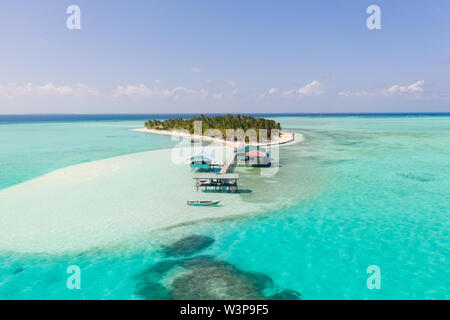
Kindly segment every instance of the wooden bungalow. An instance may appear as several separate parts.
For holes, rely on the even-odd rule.
[[[239,164],[249,165],[264,166],[270,166],[271,162],[271,158],[264,147],[252,145],[248,145],[235,149],[236,159],[236,163]]]
[[[201,188],[204,188],[204,191],[208,191],[210,187],[214,191],[221,191],[236,192],[238,189],[238,181],[239,175],[230,173],[223,174],[209,173],[195,173],[193,179],[195,180],[195,184],[197,191]]]
[[[198,154],[193,156],[189,159],[190,163],[190,167],[196,169],[209,169],[213,166],[215,166],[211,163],[214,161],[215,157],[205,152],[202,152]]]

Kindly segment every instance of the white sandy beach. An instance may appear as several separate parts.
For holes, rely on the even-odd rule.
[[[238,142],[229,141],[215,137],[204,135],[187,134],[187,133],[180,131],[172,130],[174,131],[152,129],[142,128],[138,128],[136,129],[131,129],[134,131],[145,132],[155,134],[168,135],[200,140],[225,144],[234,148],[241,146],[244,143]],[[259,143],[252,143],[252,145],[265,146],[287,144],[285,143],[293,142],[295,138],[295,134],[290,132],[280,132],[280,137],[276,140]]]

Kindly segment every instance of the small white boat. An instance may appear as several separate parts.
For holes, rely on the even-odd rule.
[[[187,205],[196,206],[211,206],[218,205],[220,202],[220,200],[203,200],[205,201],[199,200],[189,200],[191,201],[187,201]]]

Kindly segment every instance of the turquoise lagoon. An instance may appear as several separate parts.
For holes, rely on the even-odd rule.
[[[243,188],[253,192],[225,196],[223,207],[201,212],[185,211],[196,218],[189,223],[179,223],[185,219],[174,204],[160,205],[145,189],[161,178],[157,163],[177,142],[168,137],[130,131],[141,126],[144,119],[84,120],[67,118],[63,121],[20,121],[0,124],[0,212],[2,236],[0,243],[0,299],[142,299],[136,293],[136,276],[149,267],[165,259],[160,246],[192,233],[212,236],[216,242],[202,253],[230,263],[243,270],[263,273],[271,278],[277,288],[297,290],[306,299],[450,299],[450,269],[448,261],[450,251],[450,116],[433,116],[277,116],[284,129],[303,134],[304,142],[280,147],[280,170],[272,177],[262,177],[255,168],[240,171]],[[54,232],[48,210],[54,207],[63,208],[56,219],[77,225],[83,232],[70,234]],[[166,194],[192,195],[188,169],[174,169],[182,183],[174,188],[160,191]],[[77,264],[82,269],[82,290],[67,290],[66,267]],[[381,290],[368,290],[366,268],[375,264],[381,269]],[[92,175],[106,167],[114,168],[95,179],[91,191],[89,177],[83,177],[86,181],[71,181],[87,169]],[[86,214],[90,204],[78,203],[66,193],[89,197],[95,210]],[[165,227],[152,229],[152,213],[164,216]],[[95,228],[98,219],[107,217],[108,212],[112,217],[108,228]],[[56,179],[70,176],[60,192],[54,186]],[[74,234],[78,237],[73,247],[66,239]],[[117,183],[122,186],[123,198],[117,192]],[[113,209],[121,206],[129,209],[117,212]],[[52,238],[44,239],[45,234],[52,234]],[[161,281],[170,284],[170,277]],[[40,245],[34,250],[33,241]],[[100,211],[100,216],[90,217]]]

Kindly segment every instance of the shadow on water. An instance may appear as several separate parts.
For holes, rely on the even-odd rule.
[[[215,193],[219,193],[242,194],[248,194],[253,192],[252,190],[248,189],[241,189],[232,192],[227,190],[202,190],[203,193],[210,193],[214,194]]]

